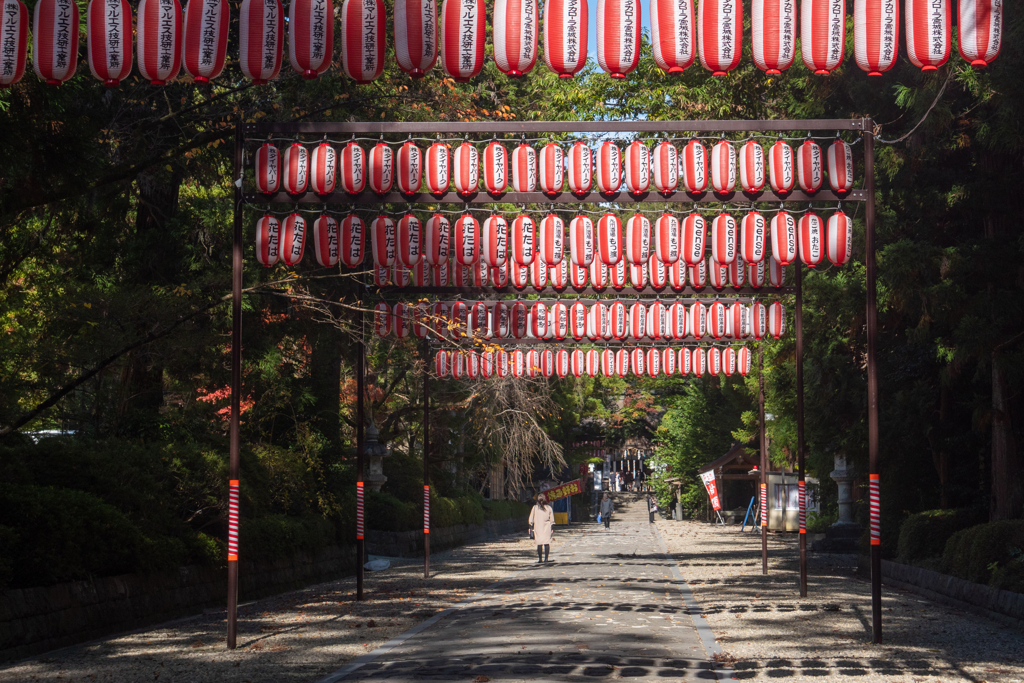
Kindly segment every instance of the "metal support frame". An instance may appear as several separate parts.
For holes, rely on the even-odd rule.
[[[265,204],[276,203],[363,206],[385,203],[451,204],[524,203],[542,204],[617,203],[628,206],[644,203],[728,203],[838,201],[865,202],[866,215],[868,439],[872,516],[871,570],[873,642],[882,643],[881,610],[880,542],[877,529],[879,456],[878,449],[877,312],[875,234],[873,122],[868,118],[760,121],[506,122],[320,123],[238,123],[234,154],[235,204],[232,261],[232,316],[231,403],[229,465],[230,492],[237,507],[239,473],[242,328],[241,304],[243,281],[243,214],[245,203]],[[509,136],[542,133],[556,139],[591,133],[645,133],[680,137],[697,134],[738,132],[779,133],[849,131],[863,134],[865,159],[865,187],[840,197],[829,189],[813,194],[794,192],[781,196],[769,191],[751,195],[740,192],[727,195],[674,193],[667,196],[656,193],[634,196],[623,193],[604,195],[594,192],[581,196],[561,192],[553,197],[539,193],[508,193],[494,197],[483,192],[467,197],[450,192],[437,196],[421,193],[406,196],[395,192],[380,196],[369,193],[354,198],[345,194],[292,196],[281,193],[269,196],[243,192],[245,140],[261,135],[388,135],[394,137],[413,134],[463,136],[483,134]],[[363,537],[364,416],[363,412],[365,349],[362,334],[363,315],[357,314],[360,334],[357,346],[357,528],[357,600],[363,598],[363,566],[366,551]],[[798,263],[796,288],[743,288],[722,291],[731,294],[797,294],[798,451],[800,483],[804,482],[802,355],[802,300],[800,267]],[[237,645],[238,561],[236,552],[228,562],[227,646],[232,649]],[[670,300],[681,294],[719,294],[710,288],[659,291],[649,287],[640,290],[564,289],[563,293],[628,296],[664,294]],[[511,288],[423,288],[402,288],[404,294],[494,295],[531,294],[536,292]],[[763,348],[758,343],[761,486],[766,487],[768,463],[764,411]],[[424,485],[429,487],[429,379],[424,378]],[[806,534],[801,534],[801,597],[806,595]],[[767,573],[767,524],[762,523],[762,572]],[[429,537],[425,528],[424,576],[429,577]],[[237,539],[237,511],[229,520],[229,538]],[[381,288],[379,294],[392,294],[397,288]]]

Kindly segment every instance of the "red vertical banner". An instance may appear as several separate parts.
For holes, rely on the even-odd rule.
[[[707,490],[713,508],[717,511],[721,510],[721,504],[717,489],[716,477],[714,471],[700,472],[701,478]]]
[[[356,534],[357,540],[364,540],[364,482],[357,482],[357,489]]]
[[[880,545],[880,509],[879,486],[879,474],[869,474],[869,481],[870,522],[870,545]]]
[[[430,529],[430,513],[429,509],[430,505],[430,494],[429,485],[424,485],[424,518],[423,516],[424,533],[429,535]]]
[[[805,481],[798,481],[799,507],[799,534],[806,534],[806,496]]]
[[[238,556],[239,509],[239,480],[229,480],[229,503],[228,538],[228,561],[238,561]]]
[[[763,483],[761,485],[761,527],[767,527],[768,523],[768,505],[767,484]]]

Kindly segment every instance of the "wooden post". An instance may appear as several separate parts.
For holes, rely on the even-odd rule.
[[[763,341],[758,341],[759,400],[760,448],[760,490],[762,575],[768,575],[767,535],[768,529],[768,504],[767,488],[768,482],[768,462],[766,442],[766,431],[763,356]]]
[[[423,478],[424,496],[423,503],[424,507],[423,516],[424,550],[424,579],[430,578],[430,499],[429,450],[430,439],[429,434],[429,370],[430,364],[429,343],[424,339],[423,346],[424,365],[423,386],[423,428],[424,432],[423,441]]]
[[[239,122],[236,128],[234,159],[234,215],[232,261],[232,332],[231,387],[229,437],[228,563],[227,642],[228,649],[235,649],[237,637],[238,569],[240,438],[239,428],[240,422],[242,319],[243,258],[242,191],[243,123]]]
[[[356,572],[357,586],[356,597],[357,601],[363,601],[363,595],[365,551],[365,515],[364,496],[365,492],[364,473],[364,408],[363,404],[364,396],[364,355],[365,351],[362,335],[362,314],[358,312],[359,328],[359,340],[357,344],[356,372],[357,378],[356,425],[357,451],[357,487],[356,536],[357,558]]]
[[[880,521],[879,479],[878,422],[877,333],[877,312],[874,175],[874,144],[873,123],[872,119],[864,119],[865,173],[866,209],[865,220],[866,306],[868,414],[869,487],[872,611],[873,643],[882,644]]]
[[[807,597],[807,584],[806,507],[805,469],[803,358],[802,271],[802,265],[798,256],[795,263],[796,279],[795,329],[796,339],[796,362],[797,430],[798,502],[799,536],[799,587],[800,597]]]

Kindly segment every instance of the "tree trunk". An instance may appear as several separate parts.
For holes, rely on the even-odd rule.
[[[939,405],[936,414],[937,420],[933,422],[932,428],[928,437],[934,466],[938,475],[940,486],[940,509],[949,509],[948,488],[949,471],[948,428],[947,429],[951,400],[951,391],[947,383],[940,378],[940,390]]]
[[[1013,432],[1012,416],[1004,372],[1001,367],[998,351],[992,353],[992,449],[990,517],[992,521],[1017,518],[1021,516],[1024,503],[1024,472],[1017,449]]]

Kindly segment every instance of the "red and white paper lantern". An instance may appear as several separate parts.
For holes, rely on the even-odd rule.
[[[784,267],[797,259],[797,243],[796,222],[791,214],[780,210],[773,218],[770,225],[772,252],[772,257]]]
[[[341,189],[345,192],[351,194],[358,194],[364,190],[367,178],[367,168],[365,152],[356,142],[349,142],[343,147],[341,155],[340,171]],[[321,143],[317,149],[322,149],[333,155],[334,149],[328,143]],[[316,164],[314,160],[312,173],[316,174]],[[314,184],[314,192],[323,193],[316,189]],[[333,181],[331,187],[333,192]]]
[[[341,60],[343,69],[348,76],[360,84],[370,83],[382,74],[385,63],[386,33],[386,15],[382,0],[345,0],[341,12]]]
[[[763,286],[766,277],[767,265],[767,259],[747,265],[747,282],[748,286],[757,289]]]
[[[420,301],[415,306],[413,310],[412,331],[415,337],[423,339],[428,337],[430,330],[430,305],[425,301]],[[418,268],[430,268],[421,262]]]
[[[478,221],[470,214],[464,214],[456,220],[454,235],[454,253],[456,264],[467,266],[479,261],[479,234],[480,230]]]
[[[730,214],[720,213],[712,222],[712,258],[720,265],[729,265],[736,259],[736,234],[737,230],[735,220]]]
[[[554,355],[555,374],[560,378],[566,377],[570,371],[570,354],[568,350],[564,349],[559,349]]]
[[[256,230],[256,257],[258,262],[265,267],[270,267],[276,264],[280,256],[280,226],[278,221],[274,216],[267,215],[257,221]]]
[[[926,72],[935,71],[948,60],[951,48],[951,13],[950,0],[906,0],[905,9],[905,28],[908,57],[913,64]]]
[[[541,192],[551,195],[561,192],[564,180],[564,152],[560,146],[552,142],[545,145],[540,152],[539,163],[537,174]]]
[[[855,60],[858,66],[870,76],[880,76],[894,66],[899,53],[899,21],[900,3],[889,0],[854,0],[854,38]]]
[[[530,336],[541,340],[547,336],[549,322],[548,315],[549,311],[546,305],[541,302],[535,302],[530,306],[528,314],[528,331]]]
[[[344,266],[351,268],[362,263],[365,251],[366,230],[363,220],[354,214],[349,214],[342,219],[339,224],[339,239],[341,247],[340,259]]]
[[[557,340],[564,340],[569,333],[569,321],[568,308],[565,303],[558,301],[551,305],[548,312],[548,336],[552,337]]]
[[[438,47],[437,34],[437,10],[435,0],[395,0],[393,18],[396,60],[400,68],[414,78],[421,78],[436,64]]]
[[[707,308],[703,303],[695,302],[690,307],[688,313],[688,324],[687,324],[689,335],[697,339],[703,338],[707,332]]]
[[[736,350],[730,347],[723,350],[721,355],[722,365],[722,370],[727,377],[731,377],[736,371]]]
[[[379,267],[391,267],[397,259],[397,248],[396,229],[393,220],[386,216],[379,216],[371,222],[370,230],[371,238],[371,245],[374,263]]]
[[[270,143],[264,143],[257,151],[255,157],[255,180],[258,191],[264,194],[273,194],[277,192],[280,186],[281,161],[279,149]],[[144,2],[154,3],[158,0],[144,0]]]
[[[564,242],[565,226],[561,218],[555,214],[548,214],[540,222],[537,247],[539,257],[547,266],[553,266],[562,262],[564,255]]]
[[[958,45],[961,56],[975,68],[983,68],[992,62],[999,54],[1003,33],[1003,10],[1004,4],[1002,0],[960,0],[958,7]]]
[[[484,222],[481,232],[481,244],[480,248],[481,260],[490,267],[497,267],[506,263],[508,256],[507,250],[508,240],[508,225],[503,217],[496,215],[490,215]]]
[[[495,355],[495,373],[497,377],[503,379],[509,377],[511,370],[511,354],[503,350],[499,350]]]
[[[617,193],[621,185],[621,151],[615,143],[610,141],[605,141],[599,146],[596,159],[596,184],[599,193]]]
[[[830,146],[827,153],[828,173],[830,185],[835,192],[841,195],[848,193],[852,189],[853,181],[853,171],[852,148],[849,144],[841,140],[836,140]]]
[[[456,192],[463,195],[475,193],[479,185],[479,153],[476,147],[468,142],[462,142],[453,154],[452,173]],[[439,192],[432,188],[431,192]]]
[[[763,339],[768,333],[768,319],[767,306],[759,302],[755,302],[750,305],[748,317],[750,324],[750,336],[757,340]]]
[[[773,256],[769,258],[767,270],[769,283],[772,287],[779,288],[785,285],[785,276],[786,266],[782,264]]]
[[[598,63],[612,78],[621,79],[634,70],[639,63],[641,40],[641,5],[639,0],[598,0],[597,15],[597,45]]]
[[[681,231],[679,220],[673,214],[665,213],[658,218],[655,224],[655,252],[658,260],[664,264],[672,264],[679,260]]]
[[[588,52],[588,0],[548,0],[544,5],[544,58],[548,68],[562,78],[570,78],[585,66]]]
[[[643,376],[645,374],[646,364],[646,354],[644,350],[637,347],[630,352],[630,363],[633,374],[639,377]]]
[[[620,290],[626,286],[629,267],[626,259],[621,259],[618,263],[609,268],[609,281],[613,289]]]
[[[706,235],[706,221],[699,213],[692,213],[687,215],[682,224],[682,239],[681,260],[691,266],[702,263],[704,258]]]
[[[744,192],[753,193],[759,192],[763,189],[766,180],[765,165],[765,156],[763,148],[757,141],[749,140],[742,145],[739,155],[739,167],[740,185]]]
[[[712,257],[708,262],[708,279],[711,286],[716,289],[721,289],[728,285],[729,266],[716,262]]]
[[[513,192],[532,192],[536,189],[537,177],[537,161],[535,149],[525,143],[517,146],[513,152],[512,159],[512,174]]]
[[[479,353],[480,363],[480,374],[482,378],[489,379],[495,375],[496,367],[496,355],[494,351],[486,350]]]
[[[423,232],[420,220],[414,214],[407,214],[400,219],[396,229],[398,244],[397,260],[410,268],[420,262],[423,256]]]
[[[747,265],[739,253],[733,263],[728,266],[728,276],[730,285],[737,289],[742,288],[745,284],[746,279]]]
[[[286,217],[281,226],[281,237],[280,260],[284,265],[293,266],[301,262],[304,252],[306,226],[304,218],[295,212]]]
[[[691,370],[694,376],[701,378],[707,371],[707,355],[704,349],[697,348],[692,350],[691,365]]]
[[[607,213],[600,218],[597,225],[597,250],[600,260],[608,266],[617,264],[622,258],[622,235],[621,222],[615,214]]]
[[[512,77],[519,77],[529,72],[534,67],[536,60],[539,29],[539,14],[536,0],[495,0],[492,19],[493,33],[494,61],[501,72]]]
[[[647,335],[652,339],[663,339],[668,337],[668,332],[667,328],[668,324],[667,307],[658,300],[647,306],[647,316],[646,325]]]
[[[782,140],[777,140],[770,149],[769,156],[770,169],[769,178],[771,187],[776,193],[783,194],[791,192],[795,185],[796,180],[795,173],[795,162],[793,150],[789,144]]]
[[[650,257],[651,228],[649,220],[641,214],[635,214],[627,219],[625,230],[625,258],[631,264],[637,265],[646,264]]]
[[[629,332],[629,314],[624,302],[617,301],[607,307],[608,321],[612,339],[621,340],[625,338]]]
[[[830,217],[827,223],[826,242],[826,256],[832,264],[839,266],[846,264],[851,259],[852,245],[852,221],[843,211],[838,211]]]
[[[499,301],[492,306],[490,313],[490,323],[489,336],[495,338],[507,338],[510,334],[510,306],[503,302]]]
[[[576,300],[572,305],[568,307],[568,334],[577,340],[581,340],[586,336],[587,330],[588,315],[589,311],[586,305]]]
[[[517,301],[509,307],[509,332],[511,336],[516,339],[522,339],[526,337],[529,329],[529,314],[526,306],[522,301]]]
[[[38,0],[33,11],[32,36],[32,51],[33,67],[37,76],[48,84],[59,86],[75,74],[78,58],[79,26],[80,21],[78,7],[74,0]]]
[[[440,27],[440,49],[442,65],[445,71],[458,82],[466,82],[480,73],[484,62],[485,28],[486,21],[484,0],[444,0],[442,7]]]
[[[745,377],[749,375],[752,367],[752,353],[748,347],[741,347],[736,355],[736,360],[737,368],[740,374]]]
[[[393,329],[393,318],[390,306],[385,302],[380,302],[375,305],[374,310],[373,323],[374,332],[377,337],[384,338],[391,334]]]
[[[774,302],[768,306],[768,330],[772,337],[779,339],[785,333],[786,323],[785,309],[782,303],[778,302]]]
[[[606,377],[611,377],[615,376],[615,352],[611,349],[603,349],[600,353],[600,366],[601,374]]]
[[[292,68],[306,79],[311,80],[316,78],[327,70],[331,64],[333,56],[334,19],[333,0],[291,0],[289,8],[288,35],[289,39],[289,57]]]
[[[603,304],[599,302],[589,306],[587,316],[587,337],[592,340],[606,339],[611,337],[611,329],[609,321],[607,307]]]
[[[529,266],[536,259],[536,225],[532,218],[525,214],[520,214],[513,222],[511,231],[512,255],[513,261],[520,266]]]
[[[624,378],[628,375],[630,366],[630,353],[624,349],[619,349],[615,355],[615,377]]]
[[[680,375],[685,376],[690,374],[692,370],[692,355],[689,349],[683,348],[679,350],[677,358],[677,363]]]
[[[529,267],[529,277],[530,285],[538,291],[544,289],[547,285],[550,267],[538,256]]]
[[[606,288],[609,280],[608,266],[599,257],[599,252],[597,257],[593,260],[589,269],[589,274],[590,284],[595,290],[600,291]]]
[[[8,88],[20,81],[24,74],[27,60],[28,34],[28,12],[26,6],[19,0],[1,0],[0,5],[0,15],[2,22],[0,29],[0,89]],[[172,26],[178,29],[176,42],[180,63],[180,5],[177,10],[177,22],[172,22]],[[173,3],[177,0],[165,0],[169,3]],[[140,19],[142,15],[142,8],[140,4]],[[177,74],[177,65],[173,71]]]
[[[580,215],[573,218],[570,222],[569,230],[570,254],[573,264],[579,267],[587,267],[594,261],[595,230],[594,225],[589,217]]]
[[[103,82],[106,87],[118,87],[121,81],[130,74],[133,64],[132,37],[132,11],[127,0],[90,0],[87,10],[87,54],[90,70],[95,78]],[[8,17],[4,15],[3,19],[6,27]]]
[[[308,151],[301,143],[294,142],[285,149],[283,155],[282,170],[283,190],[289,194],[301,194],[306,192],[309,173],[309,158]]]
[[[423,252],[425,261],[431,265],[438,265],[445,264],[449,261],[451,242],[451,227],[448,218],[440,214],[434,214],[426,223],[423,233],[423,241],[424,245]]]
[[[315,259],[320,266],[327,267],[333,267],[339,262],[340,256],[339,229],[338,222],[331,216],[323,214],[314,221],[313,228]]]
[[[668,283],[668,271],[671,266],[667,265],[658,258],[656,253],[652,253],[646,266],[648,275],[650,280],[650,285],[654,288],[659,290],[664,288]]]
[[[510,360],[511,374],[517,378],[523,378],[526,374],[526,355],[521,349],[515,349],[510,356]]]
[[[643,303],[635,302],[629,308],[629,336],[636,339],[643,338],[647,333],[647,308]]]
[[[742,0],[702,0],[698,6],[697,30],[700,59],[705,69],[711,70],[716,77],[725,76],[727,72],[738,66],[742,51]]]
[[[394,335],[400,339],[409,338],[411,331],[411,326],[414,311],[414,307],[402,302],[397,302],[392,308],[393,325]]]
[[[696,35],[692,0],[651,0],[650,6],[651,16],[651,40],[655,61],[659,68],[670,74],[680,74],[694,62],[696,47]]]
[[[711,179],[714,192],[721,194],[731,193],[735,189],[736,177],[736,150],[730,141],[722,140],[714,145],[711,154]]]
[[[487,192],[493,194],[499,194],[505,192],[508,184],[508,155],[504,146],[495,140],[485,146],[483,162],[484,187]]]
[[[334,192],[337,179],[337,156],[336,151],[332,145],[324,141],[315,146],[310,154],[310,189],[317,194],[328,194]],[[347,145],[343,152],[343,160],[347,162],[342,174],[343,190],[345,181],[357,181],[362,185],[365,181],[363,151],[358,145],[353,145],[356,151],[351,150]],[[356,169],[351,174],[347,173],[350,168]],[[354,192],[361,191],[361,187]]]
[[[627,192],[634,194],[641,194],[648,191],[651,179],[651,156],[650,149],[643,143],[639,141],[634,141],[627,146],[625,156],[625,180]]]
[[[686,274],[687,268],[686,263],[681,257],[677,262],[669,266],[668,273],[669,284],[672,289],[676,291],[680,291],[685,288],[687,280]]]
[[[376,193],[381,194],[389,192],[393,186],[394,176],[394,153],[390,146],[380,141],[370,151],[367,166],[367,179],[371,190]]]
[[[785,0],[752,0],[751,13],[752,52],[756,66],[768,75],[777,75],[791,66],[796,56],[796,3]]]
[[[641,291],[647,287],[649,278],[648,263],[642,264],[631,264],[628,266],[630,283],[635,290]],[[624,265],[627,261],[621,261]]]
[[[592,151],[584,142],[576,142],[570,149],[567,162],[568,170],[568,182],[570,191],[575,194],[584,194],[590,191],[592,180]]]
[[[764,259],[767,227],[764,217],[756,211],[750,211],[743,218],[740,228],[740,254],[746,263],[759,263]]]
[[[224,68],[228,36],[228,29],[230,22],[230,10],[227,0],[190,0],[185,10],[183,49],[183,65],[187,73],[198,83],[207,83],[218,76]]]
[[[576,348],[569,355],[569,369],[572,375],[577,378],[582,377],[586,372],[586,355],[583,350]]]
[[[806,140],[801,145],[796,155],[796,163],[798,184],[804,192],[815,193],[820,189],[824,180],[824,160],[821,148],[818,144],[810,140]]]
[[[584,266],[580,266],[568,261],[567,263],[569,274],[569,284],[575,289],[581,289],[587,287],[587,282],[588,268]]]
[[[409,287],[412,283],[412,272],[410,268],[404,265],[401,261],[396,259],[390,270],[390,284],[399,287]]]
[[[677,149],[671,142],[663,141],[654,146],[652,163],[653,171],[653,179],[655,186],[658,191],[666,194],[675,192],[679,183],[679,158]],[[679,2],[688,4],[691,0],[679,0]],[[667,0],[652,0],[656,3],[663,2]]]
[[[450,151],[445,143],[435,142],[428,149],[426,154],[425,169],[427,191],[435,195],[441,195],[447,192],[449,184],[450,162]]]
[[[742,339],[748,337],[750,332],[748,317],[748,309],[743,303],[735,302],[727,308],[728,314],[728,333],[731,338],[736,339]]]
[[[687,336],[687,312],[684,304],[678,302],[674,302],[667,307],[666,318],[667,336],[672,339],[679,340]]]
[[[530,284],[530,266],[521,266],[512,261],[509,274],[512,285],[517,289],[523,289]]]
[[[452,267],[449,262],[431,266],[430,275],[430,286],[439,287],[446,287],[450,285]]]
[[[667,376],[672,376],[676,373],[677,365],[677,353],[674,349],[666,348],[660,351],[661,357],[660,362],[661,372]]]
[[[722,372],[722,354],[720,348],[714,347],[707,350],[707,368],[708,372],[711,376],[716,377]]]
[[[422,180],[422,174],[423,156],[421,151],[412,141],[403,144],[398,150],[395,177],[397,181],[399,192],[406,194],[412,194],[419,191]]]
[[[599,374],[601,366],[601,355],[597,349],[589,349],[584,353],[585,359],[585,371],[588,376],[592,378],[597,376]]]
[[[452,361],[450,351],[442,349],[436,352],[434,361],[434,375],[441,378],[448,376],[450,374]]]
[[[801,217],[798,223],[798,248],[800,260],[809,267],[815,267],[825,259],[823,240],[824,236],[824,227],[821,220],[816,214],[808,212]]]
[[[846,16],[845,0],[801,0],[801,46],[802,58],[806,67],[818,75],[827,75],[841,65],[844,57]]]
[[[564,259],[557,264],[550,267],[548,276],[552,287],[559,291],[563,290],[568,286],[569,280],[569,270],[570,260]]]
[[[706,148],[700,141],[692,140],[687,143],[683,151],[681,168],[683,185],[686,192],[695,193],[701,193],[706,190],[708,183],[708,153]]]
[[[282,64],[284,43],[283,38],[284,16],[281,0],[243,0],[239,17],[239,62],[243,74],[257,85],[264,84],[278,77]],[[140,22],[138,51],[140,70],[146,78],[151,78],[143,70],[144,52],[141,39],[142,33]],[[158,0],[161,7],[172,4],[178,5],[177,0]],[[144,0],[140,3],[139,18],[143,15],[142,3],[149,3],[154,0]],[[152,30],[166,31],[166,27],[162,24]],[[162,70],[158,67],[150,73],[163,74]],[[174,78],[172,75],[158,80],[166,81]],[[180,42],[178,49],[180,61]],[[180,8],[176,11],[180,16]],[[173,73],[177,74],[177,66]]]
[[[695,265],[689,266],[688,271],[688,278],[693,288],[703,288],[707,283],[707,265],[705,261],[703,261]]]

